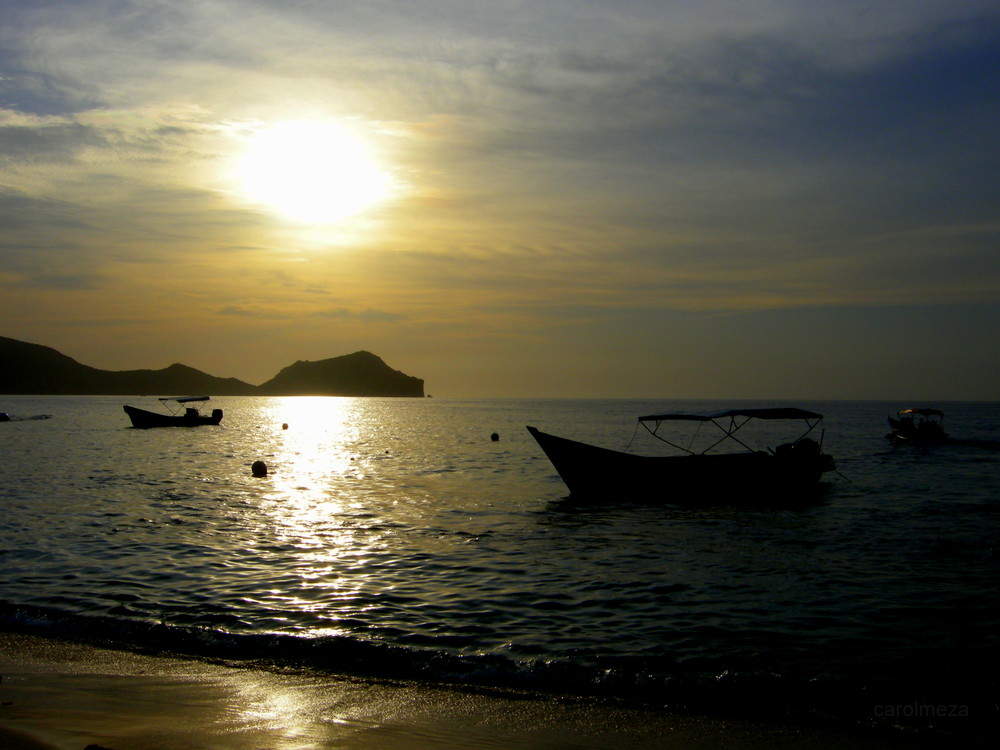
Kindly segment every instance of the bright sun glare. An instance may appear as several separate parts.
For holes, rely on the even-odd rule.
[[[237,178],[243,193],[249,200],[261,204],[286,219],[310,224],[331,224],[356,214],[388,198],[393,183],[362,140],[345,127],[331,122],[313,121],[295,121],[272,125],[257,131],[251,136],[237,167]]]

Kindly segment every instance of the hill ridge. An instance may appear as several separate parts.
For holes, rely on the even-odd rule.
[[[269,395],[389,396],[424,397],[424,380],[391,368],[378,356],[366,350],[317,361],[299,360],[279,371],[273,378],[258,386],[233,378],[219,378],[178,362],[158,370],[142,369],[119,371],[102,370],[82,364],[50,347],[0,336],[0,393],[30,395],[136,395],[192,393],[219,395]]]

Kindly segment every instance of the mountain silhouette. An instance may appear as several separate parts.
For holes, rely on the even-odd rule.
[[[251,395],[398,396],[423,397],[423,380],[392,369],[376,355],[365,351],[314,362],[299,361],[283,369],[273,378],[259,387],[233,378],[220,378],[179,363],[157,370],[106,371],[84,365],[50,347],[0,337],[0,393],[12,394],[91,395],[177,395],[182,394]]]
[[[314,362],[298,361],[284,368],[272,379],[259,386],[257,392],[262,395],[287,395],[408,396],[423,397],[424,381],[392,369],[379,357],[367,351],[359,351],[351,354]],[[335,395],[329,392],[331,383],[336,385],[338,391]]]

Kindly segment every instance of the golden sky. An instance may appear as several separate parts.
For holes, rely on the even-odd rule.
[[[0,8],[0,335],[43,344],[101,369],[159,368],[178,361],[222,377],[261,383],[295,360],[316,360],[366,349],[426,383],[435,396],[999,399],[1000,277],[1000,6],[979,1],[657,0],[302,2],[295,0],[14,0]]]

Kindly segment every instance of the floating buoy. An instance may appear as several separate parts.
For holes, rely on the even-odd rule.
[[[288,428],[288,424],[283,422],[282,427],[283,430],[287,430]]]
[[[265,477],[268,473],[268,469],[266,464],[262,461],[258,460],[253,463],[251,469],[254,477]]]
[[[499,441],[500,438],[498,433],[495,432],[491,434],[491,439],[494,443],[495,442]]]

